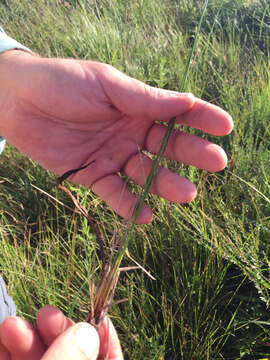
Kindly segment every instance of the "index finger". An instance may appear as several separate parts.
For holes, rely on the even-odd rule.
[[[213,135],[219,136],[223,136],[228,134],[232,131],[233,127],[233,121],[231,116],[225,111],[219,107],[215,105],[197,98],[196,97],[194,104],[191,109],[184,113],[176,117],[176,123],[198,129]]]
[[[111,321],[108,317],[105,317],[100,326],[98,331],[100,339],[100,346],[99,355],[98,359],[119,360],[124,360],[122,352],[121,347],[117,333]]]

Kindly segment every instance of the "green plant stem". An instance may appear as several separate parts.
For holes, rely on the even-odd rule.
[[[122,240],[120,242],[118,250],[110,272],[108,275],[110,279],[108,283],[112,284],[117,277],[122,260],[125,254],[128,247],[128,243],[129,237],[133,230],[136,224],[136,222],[139,216],[146,198],[148,195],[153,182],[158,170],[161,160],[166,149],[170,137],[175,125],[176,117],[170,118],[170,120],[165,134],[158,152],[146,181],[143,191],[133,211],[132,222],[129,223]],[[180,87],[180,91],[183,92],[185,88],[192,61],[198,40],[198,35],[199,35],[203,19],[205,15],[208,3],[208,0],[206,0],[203,9],[198,26],[193,44],[188,59],[183,76]],[[106,298],[108,299],[110,292],[111,287],[109,287],[106,292]]]
[[[170,120],[155,161],[153,163],[152,167],[148,176],[142,193],[137,204],[136,205],[133,212],[134,216],[131,224],[127,231],[130,234],[134,228],[146,198],[148,195],[159,167],[160,163],[169,141],[170,137],[175,125],[176,117],[170,118]],[[208,0],[206,0],[204,4],[202,12],[195,36],[192,48],[191,49],[182,79],[180,86],[180,92],[184,92],[186,84],[192,61],[198,41],[199,35],[204,17],[205,16],[208,4]],[[128,246],[128,233],[125,236],[125,241],[121,250],[118,263],[120,263]]]

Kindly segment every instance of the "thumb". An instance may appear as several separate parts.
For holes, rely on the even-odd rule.
[[[168,120],[172,117],[179,115],[191,109],[195,101],[195,97],[189,93],[183,93],[152,87],[140,81],[126,75],[109,65],[105,64],[99,64],[98,77],[102,84],[104,90],[107,96],[114,106],[123,113],[127,115],[138,116],[145,116],[152,120]]]
[[[42,360],[53,360],[57,359],[74,360],[96,360],[99,352],[99,337],[97,332],[94,327],[87,323],[79,323],[69,328],[58,337],[54,341],[50,346],[41,359]]]

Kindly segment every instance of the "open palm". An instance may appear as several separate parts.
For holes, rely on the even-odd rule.
[[[188,95],[150,87],[139,81],[125,75],[109,65],[95,62],[64,59],[50,59],[42,58],[18,51],[11,51],[0,56],[1,94],[5,93],[4,102],[0,95],[1,120],[0,133],[12,144],[44,167],[58,174],[80,167],[94,160],[88,167],[73,175],[70,180],[90,188],[97,194],[113,209],[122,216],[126,218],[130,217],[137,198],[128,190],[120,174],[125,175],[138,184],[143,185],[153,162],[146,153],[157,153],[167,128],[161,122],[168,122],[172,116],[177,116],[177,123],[193,127],[218,136],[228,134],[232,128],[232,121],[230,116],[220,108]],[[218,171],[224,168],[227,162],[226,154],[220,147],[198,137],[175,129],[163,156],[210,171]],[[166,169],[160,168],[150,191],[173,202],[188,202],[196,196],[196,187],[186,179],[175,174]],[[152,214],[150,208],[145,205],[138,220],[139,224],[151,221]]]

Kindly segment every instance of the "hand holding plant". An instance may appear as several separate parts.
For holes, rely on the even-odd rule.
[[[80,167],[94,160],[89,166],[70,177],[73,182],[89,187],[105,201],[112,209],[125,218],[130,218],[137,200],[135,196],[129,191],[119,173],[124,175],[143,187],[153,162],[147,153],[157,153],[167,129],[166,124],[172,117],[176,117],[176,123],[192,127],[217,136],[227,135],[232,129],[232,119],[227,113],[218,107],[197,99],[192,95],[154,88],[125,75],[109,65],[95,62],[64,59],[47,59],[19,51],[10,51],[0,56],[0,100],[1,118],[0,133],[11,143],[44,167],[60,175],[71,169]],[[220,147],[201,138],[176,129],[172,132],[163,157],[214,172],[221,170],[226,166],[227,160],[226,155]],[[159,168],[150,191],[171,201],[181,203],[192,200],[196,195],[196,187],[189,181],[164,168]],[[151,222],[152,212],[148,206],[144,205],[137,220],[138,224]]]

